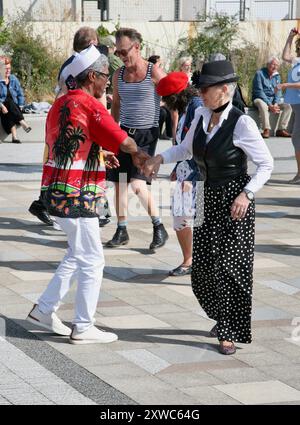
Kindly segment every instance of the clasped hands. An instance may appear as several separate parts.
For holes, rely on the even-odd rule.
[[[151,167],[151,161],[155,158],[152,158],[149,154],[144,151],[138,148],[137,152],[131,154],[133,163],[141,172],[143,174],[148,177],[148,176],[153,177],[154,172],[153,174],[152,169],[148,174],[148,169],[150,165]],[[118,168],[120,165],[118,159],[113,152],[109,151],[103,150],[103,155],[105,162],[105,167],[108,169]]]

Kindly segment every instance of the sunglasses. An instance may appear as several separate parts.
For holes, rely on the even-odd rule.
[[[128,49],[124,49],[118,50],[115,51],[114,54],[119,57],[121,56],[126,57],[131,50],[134,46],[136,44],[132,44]]]

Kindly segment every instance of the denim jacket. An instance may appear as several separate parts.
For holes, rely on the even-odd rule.
[[[257,98],[261,99],[268,105],[277,103],[278,104],[282,95],[280,89],[276,94],[274,89],[281,81],[280,74],[276,73],[270,77],[267,68],[263,68],[258,70],[255,75],[253,80],[252,93],[252,101]]]
[[[15,75],[11,74],[9,78],[9,89],[13,99],[15,103],[19,106],[24,106],[25,102],[24,94],[19,81],[17,77]],[[0,103],[2,103],[5,101],[7,94],[7,87],[5,83],[5,81],[1,80],[0,83]]]

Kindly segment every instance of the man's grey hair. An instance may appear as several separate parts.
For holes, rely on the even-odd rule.
[[[75,77],[77,84],[79,85],[84,83],[88,76],[89,72],[93,71],[100,72],[104,72],[104,69],[108,67],[109,65],[108,59],[104,54],[100,54],[99,58],[91,65],[85,70],[83,71]]]
[[[274,56],[273,56],[269,57],[269,58],[267,62],[267,64],[270,64],[274,59],[278,64],[279,65],[280,65],[280,61],[278,57]]]

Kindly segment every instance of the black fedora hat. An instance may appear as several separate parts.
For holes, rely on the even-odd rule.
[[[221,61],[216,61],[204,63],[200,74],[197,79],[196,88],[207,87],[224,83],[234,82],[238,81],[239,77],[235,73],[233,66],[231,62],[226,60],[219,60]]]

